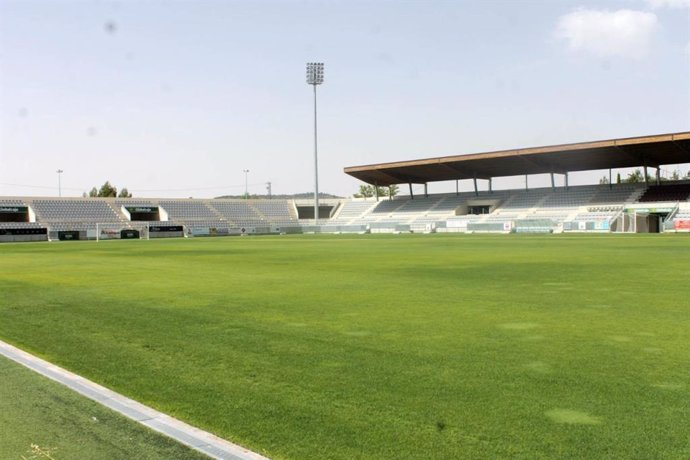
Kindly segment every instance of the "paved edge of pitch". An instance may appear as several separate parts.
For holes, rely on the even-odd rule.
[[[266,457],[192,426],[115,392],[26,352],[3,341],[0,341],[0,354],[42,375],[67,387],[76,392],[149,428],[216,459],[229,460],[267,460]]]

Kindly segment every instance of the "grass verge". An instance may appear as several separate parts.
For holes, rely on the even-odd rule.
[[[203,459],[207,457],[119,415],[80,395],[3,357],[0,357],[0,458],[7,459],[65,459],[69,458],[92,459]]]

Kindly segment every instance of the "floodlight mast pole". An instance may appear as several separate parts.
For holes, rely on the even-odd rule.
[[[306,68],[307,72],[307,83],[313,86],[314,100],[314,166],[315,180],[314,203],[314,221],[315,225],[318,225],[319,212],[318,169],[317,115],[317,95],[316,86],[323,83],[324,67],[323,63],[312,62],[308,63]]]
[[[249,195],[248,194],[248,173],[251,171],[247,169],[244,169],[243,171],[245,175],[245,199],[248,199]]]
[[[58,185],[59,197],[61,197],[61,175],[64,171],[62,169],[58,169],[56,172],[58,175]]]
[[[315,225],[318,225],[319,213],[319,202],[318,173],[318,158],[317,135],[317,97],[316,84],[313,84],[314,100],[314,174],[315,180],[314,203],[314,221]]]

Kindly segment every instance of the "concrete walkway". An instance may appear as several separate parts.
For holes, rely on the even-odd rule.
[[[135,401],[23,351],[0,340],[0,354],[91,399],[137,422],[178,441],[213,458],[226,460],[267,460],[265,457],[173,418]]]

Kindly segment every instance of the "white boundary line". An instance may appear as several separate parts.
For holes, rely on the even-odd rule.
[[[0,354],[42,375],[59,383],[84,396],[164,435],[216,459],[229,460],[267,460],[266,457],[218,437],[208,432],[201,430],[110,390],[104,387],[21,350],[0,340]]]

